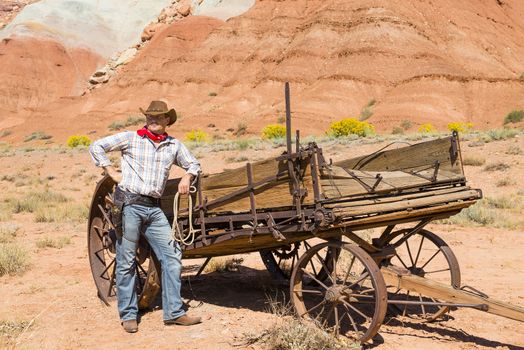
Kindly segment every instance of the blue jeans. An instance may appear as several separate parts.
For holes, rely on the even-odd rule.
[[[137,293],[136,287],[137,279],[136,251],[141,233],[145,236],[161,265],[162,302],[164,320],[177,318],[185,314],[180,294],[181,284],[181,260],[182,254],[179,244],[171,238],[171,228],[165,215],[159,207],[148,207],[136,204],[124,206],[123,213],[123,237],[116,242],[116,280],[119,315],[122,321],[137,319],[138,312]]]

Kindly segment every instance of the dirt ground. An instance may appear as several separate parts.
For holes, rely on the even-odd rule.
[[[107,308],[97,297],[89,266],[86,242],[86,222],[36,222],[33,214],[19,213],[3,219],[0,225],[19,225],[15,242],[29,252],[31,266],[24,274],[0,276],[0,322],[30,322],[31,326],[19,331],[12,338],[0,332],[0,347],[26,349],[122,349],[131,347],[157,349],[261,349],[264,345],[257,344],[247,347],[240,341],[244,333],[258,333],[274,324],[276,317],[267,310],[268,295],[285,295],[287,289],[273,283],[257,253],[238,256],[244,259],[238,271],[208,273],[189,281],[184,277],[183,296],[189,304],[191,314],[204,317],[202,324],[187,328],[163,325],[161,308],[157,308],[141,316],[138,334],[126,334],[120,326],[115,304]],[[509,209],[496,209],[512,225],[496,222],[491,226],[432,224],[429,229],[438,234],[451,246],[460,264],[463,284],[472,286],[497,299],[524,306],[524,226],[522,220],[522,205]],[[460,309],[451,313],[450,320],[432,323],[422,323],[387,316],[385,322],[370,349],[524,349],[524,324],[471,309]],[[2,200],[45,188],[60,191],[77,203],[88,204],[100,172],[91,162],[86,150],[41,149],[37,143],[34,147],[3,152],[0,188]],[[462,142],[463,156],[486,159],[486,165],[464,167],[472,187],[482,188],[486,198],[498,198],[511,196],[522,203],[524,187],[518,182],[524,167],[524,140],[516,138],[482,144],[473,139]],[[198,148],[193,151],[199,156],[205,172],[217,172],[227,167],[241,166],[244,162],[232,162],[238,151],[209,152]],[[365,144],[360,142],[344,145],[328,143],[323,152],[335,160],[376,150],[388,142]],[[72,240],[62,248],[37,248],[37,242],[44,237],[60,237],[68,236]],[[241,154],[250,160],[279,154],[284,148],[268,148],[260,150],[248,149]],[[202,260],[184,260],[185,276],[192,276]],[[508,169],[489,171],[484,169],[492,162],[501,162],[508,165]],[[500,179],[508,179],[502,185]]]

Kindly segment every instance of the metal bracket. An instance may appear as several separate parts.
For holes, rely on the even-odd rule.
[[[286,240],[286,237],[275,227],[277,226],[271,213],[268,213],[266,217],[269,230],[275,239],[280,242]]]

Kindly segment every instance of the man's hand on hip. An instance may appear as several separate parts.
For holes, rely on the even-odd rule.
[[[112,166],[106,166],[108,167],[104,167],[104,169],[107,175],[111,177],[117,184],[121,182],[122,181],[122,177],[121,173],[117,172],[117,170]]]
[[[188,173],[186,173],[181,179],[178,186],[178,192],[181,194],[185,194],[189,193],[189,189],[191,180],[192,179],[192,175]]]

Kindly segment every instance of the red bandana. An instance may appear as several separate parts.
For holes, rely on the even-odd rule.
[[[160,134],[156,134],[152,132],[147,129],[147,126],[145,126],[141,129],[137,130],[137,134],[142,137],[146,136],[151,140],[155,142],[164,141],[168,136],[168,134],[166,133]]]

